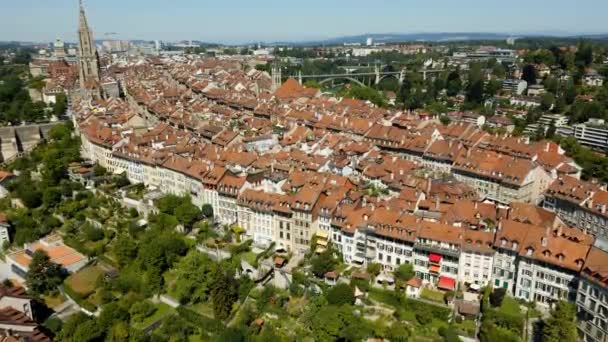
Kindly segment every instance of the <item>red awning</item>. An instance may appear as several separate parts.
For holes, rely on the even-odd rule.
[[[454,290],[455,288],[455,283],[456,283],[455,279],[449,277],[441,276],[440,278],[439,276],[439,281],[437,287],[441,289],[448,290]]]
[[[430,265],[429,267],[429,271],[435,273],[440,273],[440,271],[441,267],[437,265]]]
[[[429,255],[429,261],[435,263],[439,263],[441,261],[442,257],[441,255],[432,253],[430,254]]]

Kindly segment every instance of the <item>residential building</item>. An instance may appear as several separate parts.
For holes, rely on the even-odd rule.
[[[528,85],[526,81],[517,79],[508,79],[504,80],[502,85],[502,89],[516,95],[522,95],[527,88]]]
[[[597,236],[608,238],[608,191],[604,188],[597,185],[582,181],[573,177],[563,176],[553,182],[544,194],[543,207],[556,213],[564,222]]]
[[[589,122],[581,124],[577,124],[573,125],[573,135],[579,143],[596,149],[605,151],[608,150],[608,126],[601,120],[590,120]]]
[[[26,244],[24,249],[6,255],[6,263],[10,269],[11,275],[20,282],[24,282],[34,252],[38,250],[45,251],[49,256],[51,261],[63,267],[66,271],[71,273],[76,272],[85,266],[88,261],[88,258],[67,245],[65,245],[60,237],[55,235],[51,235],[30,244]]]
[[[585,342],[604,342],[608,340],[608,242],[603,239],[598,239],[590,250],[582,269],[576,299],[577,323],[579,340]]]

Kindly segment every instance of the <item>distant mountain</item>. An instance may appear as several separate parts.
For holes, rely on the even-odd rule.
[[[514,34],[502,33],[480,32],[452,32],[450,33],[408,33],[402,34],[398,33],[370,34],[365,34],[349,36],[337,37],[324,40],[308,41],[275,42],[265,45],[291,45],[306,46],[329,45],[337,45],[359,43],[364,44],[368,38],[372,38],[375,43],[381,43],[414,42],[418,41],[423,42],[473,41],[474,40],[504,40],[510,37],[516,37],[520,38],[527,37],[550,37],[573,38],[604,39],[608,39],[608,34],[553,34],[549,33],[545,34]]]

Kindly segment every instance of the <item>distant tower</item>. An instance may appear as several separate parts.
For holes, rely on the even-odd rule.
[[[99,56],[94,43],[93,36],[87,21],[82,1],[80,0],[79,28],[78,33],[79,40],[78,47],[80,88],[85,89],[90,88],[92,91],[92,95],[100,96],[100,69]]]
[[[65,58],[66,56],[65,44],[64,43],[61,39],[56,39],[55,43],[54,44],[54,54],[56,58]]]
[[[271,71],[272,81],[272,86],[271,91],[274,92],[282,85],[282,80],[280,64],[279,62],[275,61],[272,65]]]

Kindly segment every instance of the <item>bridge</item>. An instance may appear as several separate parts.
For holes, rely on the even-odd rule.
[[[304,80],[310,79],[317,80],[322,84],[335,80],[341,79],[348,80],[359,85],[364,86],[366,85],[359,79],[366,77],[374,77],[374,84],[377,85],[385,78],[393,77],[397,79],[400,86],[405,79],[406,73],[411,72],[418,72],[423,74],[423,80],[426,80],[428,74],[441,73],[446,70],[440,69],[424,69],[416,71],[408,71],[405,67],[399,71],[382,71],[380,66],[375,66],[373,72],[349,72],[347,71],[367,68],[369,67],[357,67],[345,68],[347,72],[345,73],[329,74],[303,75],[300,71],[294,78],[298,79],[299,83],[303,84]],[[277,70],[273,69],[273,73]]]

